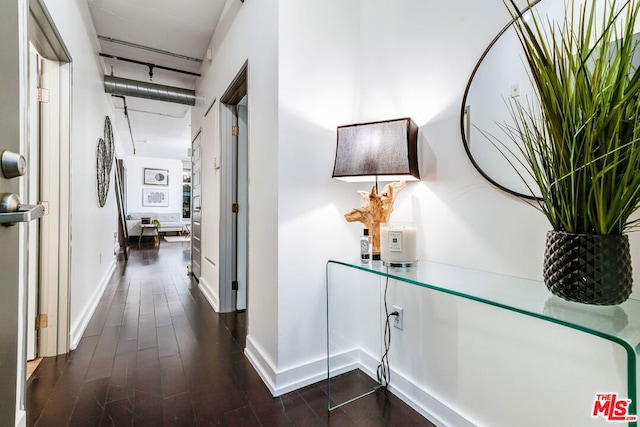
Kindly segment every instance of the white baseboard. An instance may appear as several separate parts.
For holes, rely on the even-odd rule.
[[[327,368],[326,357],[322,358],[300,365],[277,372],[277,384],[275,397],[318,382],[324,380],[327,376],[326,372]]]
[[[327,361],[325,357],[291,368],[280,371],[276,370],[259,346],[248,335],[245,354],[263,380],[274,397],[281,395],[325,379],[327,370]],[[391,374],[391,382],[389,390],[395,395],[437,426],[475,427],[475,424],[427,391],[415,384],[408,378],[392,369]],[[379,360],[361,349],[354,349],[331,357],[331,367],[332,377],[355,369],[360,369],[375,380]]]
[[[21,410],[16,413],[16,427],[26,427],[26,412],[23,410]]]
[[[217,314],[219,311],[219,300],[217,296],[213,292],[211,286],[207,283],[205,279],[201,277],[198,286],[200,290],[214,310]]]
[[[112,262],[85,308],[79,318],[72,324],[70,334],[70,350],[76,349],[93,315],[116,268],[116,259],[114,258]]]
[[[272,395],[276,396],[275,392],[276,388],[275,384],[276,382],[276,373],[272,363],[268,359],[265,354],[261,349],[254,341],[251,336],[247,336],[246,340],[245,355],[260,376]]]
[[[288,369],[277,371],[262,349],[255,342],[252,337],[248,336],[245,350],[245,354],[260,376],[274,397],[279,396],[317,382],[326,378],[326,358],[322,358]]]
[[[391,368],[390,373],[391,380],[388,390],[438,427],[454,426],[459,427],[477,427],[474,423],[428,392],[414,383],[408,378]],[[368,353],[364,351],[360,351],[360,358],[361,364],[357,367],[375,380],[377,377],[376,372],[379,360]]]

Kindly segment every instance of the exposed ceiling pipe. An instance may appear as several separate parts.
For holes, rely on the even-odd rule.
[[[194,106],[196,101],[195,91],[187,89],[180,88],[121,78],[113,76],[104,75],[104,88],[106,93],[125,96],[130,96]]]

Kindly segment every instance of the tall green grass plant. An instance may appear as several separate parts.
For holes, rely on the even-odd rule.
[[[585,1],[580,5],[574,0],[568,0],[564,21],[555,22],[533,14],[525,19],[513,0],[504,1],[514,19],[514,26],[524,50],[524,56],[537,97],[537,102],[509,102],[514,123],[502,127],[520,149],[540,191],[539,205],[555,230],[573,233],[598,234],[621,234],[632,229],[638,223],[629,219],[640,204],[640,72],[632,63],[637,44],[634,40],[634,26],[640,9],[638,0]]]

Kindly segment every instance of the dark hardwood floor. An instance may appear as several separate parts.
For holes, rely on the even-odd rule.
[[[28,383],[26,401],[28,426],[237,426],[432,426],[432,424],[390,393],[379,392],[328,413],[326,409],[326,381],[315,384],[274,399],[243,354],[246,332],[246,314],[216,314],[198,291],[197,283],[187,275],[189,243],[162,243],[159,249],[146,247],[132,251],[128,263],[120,262],[76,350],[69,355],[44,358]],[[370,387],[371,379],[356,371],[331,383],[335,390]]]

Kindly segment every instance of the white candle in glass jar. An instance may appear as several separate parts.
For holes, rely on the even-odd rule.
[[[417,229],[415,225],[411,223],[384,223],[380,225],[381,259],[385,264],[400,265],[413,264],[417,262]]]

